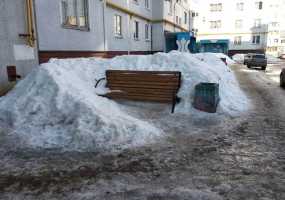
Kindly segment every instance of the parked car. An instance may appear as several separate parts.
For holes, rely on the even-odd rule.
[[[278,58],[283,59],[285,59],[285,54],[281,54]]]
[[[281,73],[280,76],[280,86],[284,88],[285,88],[285,68],[284,68]]]
[[[244,60],[245,66],[246,64],[248,68],[255,67],[261,67],[262,70],[265,70],[267,66],[267,59],[265,55],[263,54],[249,54],[245,56],[245,62]]]

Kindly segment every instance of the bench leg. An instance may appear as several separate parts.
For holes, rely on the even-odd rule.
[[[172,103],[172,109],[171,113],[173,114],[175,110],[176,101],[174,100]]]

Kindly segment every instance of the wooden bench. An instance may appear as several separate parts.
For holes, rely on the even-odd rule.
[[[102,96],[113,99],[124,99],[138,101],[147,101],[163,103],[172,103],[172,113],[174,112],[176,103],[179,102],[179,98],[177,96],[181,83],[181,72],[173,71],[139,71],[117,70],[107,70],[106,73],[107,87],[112,91]]]

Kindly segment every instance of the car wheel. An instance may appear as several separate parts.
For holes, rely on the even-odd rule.
[[[251,66],[247,64],[247,68],[251,68]]]
[[[265,72],[266,68],[267,67],[262,67],[262,71],[263,69]]]
[[[280,86],[284,88],[285,88],[285,78],[283,73],[281,73],[280,78]]]

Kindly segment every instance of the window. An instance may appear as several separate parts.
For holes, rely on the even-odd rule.
[[[238,11],[243,11],[244,9],[244,3],[242,2],[240,2],[236,4],[236,7]]]
[[[145,40],[148,41],[150,40],[150,24],[145,24]]]
[[[255,8],[259,10],[262,10],[263,6],[263,2],[261,1],[257,2],[255,2]]]
[[[260,44],[260,35],[254,35],[252,38],[252,43],[255,44]]]
[[[134,26],[134,39],[137,40],[139,39],[139,23],[140,22],[136,21],[134,23],[135,28]]]
[[[62,5],[62,25],[65,27],[69,28],[84,29],[88,29],[88,5],[87,0],[63,0],[61,1]]]
[[[241,29],[242,27],[243,21],[241,20],[236,20],[235,23],[235,28],[237,29]]]
[[[210,4],[210,11],[213,12],[221,12],[222,10],[222,3],[217,3],[219,4]]]
[[[114,18],[114,31],[116,36],[122,36],[122,17],[119,15],[115,15]]]
[[[277,22],[272,22],[269,24],[273,27],[278,27],[279,25],[279,23]]]
[[[241,45],[242,41],[242,37],[240,36],[238,36],[234,38],[234,45]]]
[[[279,39],[274,39],[274,43],[279,43]]]
[[[171,16],[172,14],[172,10],[173,4],[172,0],[169,0],[169,11],[168,11]]]
[[[184,24],[187,24],[188,22],[188,16],[187,12],[184,12]]]
[[[145,0],[145,8],[149,9],[150,8],[150,4],[149,0]]]
[[[261,25],[261,19],[255,19],[254,22],[254,27],[260,27]]]
[[[219,21],[210,21],[210,28],[213,29],[221,28],[221,20],[217,20]]]

